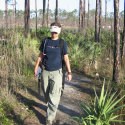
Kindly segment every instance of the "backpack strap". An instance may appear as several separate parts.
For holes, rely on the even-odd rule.
[[[44,55],[45,53],[45,48],[47,40],[46,38],[44,41],[43,52]]]
[[[49,40],[49,37],[45,38],[44,37],[43,44],[43,57],[44,59],[44,57],[46,54],[45,53],[45,49],[47,41],[48,38]],[[39,65],[42,70],[42,63],[43,59],[42,59],[42,60]]]
[[[63,51],[64,44],[64,40],[62,39],[60,39],[60,43],[59,44],[61,53],[62,65],[62,71],[63,75],[62,80],[62,84],[61,97],[63,94],[65,82],[65,72],[66,72],[65,68],[64,55],[64,49]]]
[[[59,45],[61,49],[60,48],[61,52],[61,57],[63,60],[63,52],[64,40],[63,39],[59,39],[60,42]]]
[[[49,37],[46,38],[42,41],[44,41],[43,52],[44,55],[45,53],[44,54],[46,45],[48,39],[52,39]]]
[[[64,63],[65,65],[64,58],[64,49],[63,51],[64,44],[64,40],[63,39],[59,39],[60,41],[59,45],[60,47],[61,54],[62,64],[62,70],[64,67]]]

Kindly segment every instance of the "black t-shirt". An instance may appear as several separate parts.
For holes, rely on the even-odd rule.
[[[42,63],[45,67],[46,70],[50,71],[54,71],[59,69],[62,68],[62,55],[60,45],[61,40],[60,42],[59,38],[58,40],[45,39],[41,44],[39,49],[44,55],[44,59],[43,57]],[[67,44],[64,40],[63,47],[63,55],[67,54],[68,53],[67,50]]]

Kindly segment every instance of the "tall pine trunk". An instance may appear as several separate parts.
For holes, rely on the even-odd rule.
[[[102,21],[102,0],[99,0],[99,30],[98,39],[100,43],[101,33]]]
[[[81,31],[83,22],[83,1],[81,0],[79,0],[79,31]]]
[[[46,0],[43,0],[43,16],[42,20],[43,18],[42,22],[42,26],[45,26],[45,12],[46,4]]]
[[[16,0],[14,0],[14,24],[16,30]]]
[[[82,13],[82,25],[81,23],[82,27],[83,31],[85,28],[85,0],[83,0]]]
[[[99,42],[99,0],[96,0],[96,5],[95,18],[95,41],[98,42]]]
[[[125,0],[124,1],[124,21],[123,34],[123,40],[122,38],[123,42],[123,46],[122,49],[123,47],[122,52],[122,65],[124,69],[123,68],[125,74]]]
[[[36,37],[37,35],[37,0],[35,0],[35,7],[36,19],[36,24],[35,22],[36,26],[35,24],[36,32]]]
[[[90,8],[90,0],[88,0],[88,14],[87,23],[87,27],[89,27],[89,20]]]
[[[55,22],[58,22],[58,0],[56,0],[56,4],[55,15]]]
[[[120,52],[120,39],[119,24],[119,0],[114,0],[114,43],[115,41],[114,46],[114,58],[113,73],[113,79],[112,77],[113,82],[118,83],[119,83],[120,79],[119,72],[120,74],[120,67],[121,61],[120,57],[121,59]]]
[[[47,11],[47,28],[49,24],[49,0],[48,0]]]
[[[27,36],[29,32],[29,27],[30,13],[30,0],[25,0],[25,8],[24,21],[25,34],[24,34],[27,38]]]
[[[106,25],[107,17],[107,0],[105,0],[105,23]]]
[[[7,0],[5,0],[5,25],[6,31],[8,28],[8,5]]]

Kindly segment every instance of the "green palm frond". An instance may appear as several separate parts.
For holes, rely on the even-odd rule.
[[[80,123],[82,123],[82,125],[110,125],[112,121],[113,122],[125,122],[125,121],[121,120],[119,120],[120,116],[122,116],[125,114],[118,114],[115,112],[123,108],[124,106],[125,108],[125,104],[119,106],[118,104],[125,98],[125,95],[124,95],[121,97],[118,96],[120,95],[116,92],[112,92],[112,90],[107,88],[105,88],[105,82],[104,82],[101,90],[100,97],[97,93],[95,89],[94,88],[95,96],[93,103],[90,103],[89,105],[85,103],[82,104],[82,108],[84,112],[84,114],[80,119]]]

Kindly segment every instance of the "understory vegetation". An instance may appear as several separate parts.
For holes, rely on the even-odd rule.
[[[105,80],[104,82],[100,93],[100,95],[98,95],[96,90],[94,90],[95,94],[95,97],[93,101],[92,99],[90,103],[89,101],[89,104],[83,102],[81,106],[83,111],[84,111],[84,114],[81,118],[77,117],[73,118],[81,125],[110,125],[114,123],[118,124],[119,123],[124,124],[125,122],[122,118],[120,121],[120,117],[124,117],[125,115],[125,114],[121,114],[124,112],[120,112],[119,114],[119,110],[123,109],[125,106],[125,104],[121,104],[120,101],[121,103],[124,99],[125,95],[121,96],[117,91],[115,92],[112,91],[112,89],[106,88],[105,84]]]
[[[9,30],[6,34],[2,33],[0,40],[0,77],[0,124],[4,125],[23,124],[23,119],[25,119],[25,113],[29,115],[34,114],[30,111],[27,111],[26,109],[30,107],[31,104],[28,103],[29,107],[25,107],[25,112],[23,114],[23,110],[15,110],[17,105],[21,108],[22,104],[18,99],[16,101],[16,96],[20,90],[27,94],[27,87],[28,85],[32,86],[34,76],[33,69],[34,71],[34,65],[38,55],[39,51],[39,46],[43,38],[50,35],[48,29],[39,29],[35,37],[35,31],[31,31],[27,38],[25,38],[22,31],[17,31]],[[84,35],[76,31],[72,31],[66,30],[63,31],[60,37],[64,39],[67,43],[69,48],[69,54],[71,65],[73,71],[78,71],[83,73],[93,78],[94,83],[102,86],[102,82],[105,78],[107,84],[105,85],[107,86],[109,85],[118,90],[124,95],[125,87],[124,83],[125,81],[125,77],[123,72],[121,72],[121,83],[118,85],[111,83],[112,78],[113,56],[113,40],[114,36],[112,31],[102,31],[101,36],[101,42],[97,44],[94,40],[94,33],[93,29],[87,29]],[[125,113],[125,109],[120,109],[121,114]],[[121,103],[118,103],[117,106],[121,104]],[[98,97],[96,94],[96,100]],[[14,120],[16,117],[17,121]],[[107,123],[103,125],[108,125]],[[124,99],[123,102],[124,104]],[[99,107],[102,108],[104,107]]]

